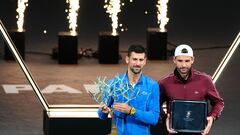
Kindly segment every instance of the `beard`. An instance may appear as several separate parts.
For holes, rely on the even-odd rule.
[[[134,74],[138,74],[141,73],[142,70],[141,67],[138,66],[134,67],[130,68],[130,69]]]
[[[188,74],[190,70],[190,68],[186,67],[182,68],[178,68],[178,72],[184,75]]]

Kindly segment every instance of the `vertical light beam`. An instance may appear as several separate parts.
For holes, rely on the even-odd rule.
[[[77,23],[78,11],[80,7],[79,2],[79,0],[66,0],[66,3],[70,4],[69,5],[69,9],[65,11],[69,13],[67,18],[69,21],[69,27],[71,35],[77,35],[77,30],[76,32],[77,27]]]
[[[212,77],[214,83],[216,83],[216,82],[226,66],[233,54],[239,45],[240,43],[240,32],[239,32],[236,38],[230,47],[228,51],[225,55],[218,67]]]
[[[118,13],[121,12],[121,0],[105,0],[105,3],[104,8],[106,9],[106,13],[108,13],[110,18],[111,18],[112,22],[112,35],[117,35],[118,21]]]
[[[160,30],[160,32],[166,32],[165,25],[168,23],[169,19],[167,16],[167,10],[168,10],[167,6],[168,0],[158,0],[156,7],[158,8],[157,15],[158,22]]]
[[[16,10],[18,14],[16,17],[17,18],[17,22],[18,30],[19,32],[23,32],[24,18],[24,14],[25,10],[28,5],[28,0],[18,0],[18,8]]]
[[[34,79],[32,75],[22,58],[18,51],[9,34],[8,34],[6,29],[3,24],[1,20],[0,21],[0,31],[8,46],[16,60],[17,64],[18,63],[22,70],[24,74],[28,80],[32,87],[35,93],[40,101],[40,104],[41,102],[43,108],[45,111],[49,111],[49,109],[47,101],[41,92],[39,87]]]

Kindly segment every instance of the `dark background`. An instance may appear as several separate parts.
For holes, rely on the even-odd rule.
[[[168,42],[174,45],[185,43],[190,45],[194,48],[229,47],[239,32],[240,30],[240,19],[239,15],[240,11],[239,4],[240,0],[170,0],[168,6],[169,7],[168,16],[170,19],[166,27],[168,31]],[[39,51],[49,53],[58,43],[58,32],[64,31],[68,31],[68,22],[65,10],[68,6],[64,0],[29,0],[29,5],[25,11],[26,47],[26,51]],[[113,68],[96,64],[97,61],[89,59],[82,59],[78,67],[72,66],[64,66],[56,64],[57,62],[52,60],[47,56],[42,56],[28,54],[27,59],[34,74],[44,87],[49,84],[62,83],[77,87],[84,83],[85,79],[88,81],[100,74],[111,74],[124,66],[118,64]],[[25,94],[13,95],[6,95],[1,88],[0,93],[1,100],[0,104],[1,108],[0,115],[0,130],[3,135],[17,134],[22,135],[37,135],[42,134],[42,115],[40,105],[36,103],[37,101],[34,94],[30,95]],[[222,117],[215,123],[211,133],[214,135],[236,135],[240,134],[239,121],[239,115],[240,111],[239,107],[239,64],[240,54],[238,48],[232,59],[219,79],[217,85],[218,89],[224,100],[225,106]],[[133,3],[126,2],[119,15],[120,23],[122,23],[124,28],[128,28],[127,32],[120,32],[120,49],[125,50],[128,45],[135,43],[146,45],[146,29],[150,27],[157,27],[156,0],[133,0]],[[96,49],[98,44],[98,33],[102,31],[111,31],[111,21],[103,8],[104,0],[81,0],[78,20],[79,46],[86,48],[90,47]],[[212,75],[226,52],[227,48],[223,49],[215,49],[200,51],[196,51],[197,59],[195,66],[199,69]],[[8,29],[17,29],[16,16],[17,0],[1,0],[0,5],[0,18]],[[1,84],[14,82],[15,83],[26,81],[24,76],[18,71],[13,63],[0,60]],[[160,71],[162,75],[168,72],[170,63],[172,62],[167,61],[153,62],[147,71],[152,74],[155,79],[159,79]],[[65,99],[67,97],[53,95],[52,100],[56,101],[60,98]],[[3,51],[3,41],[0,40],[0,54],[2,57]],[[92,73],[85,76],[82,80],[81,73]],[[148,10],[147,16],[143,13]],[[47,29],[47,34],[42,33]],[[62,79],[63,76],[68,79]],[[79,79],[83,82],[79,83]]]
[[[194,48],[202,48],[218,46],[230,46],[238,33],[240,28],[240,16],[239,0],[170,0],[168,4],[168,13],[169,21],[166,27],[168,31],[168,42],[176,45],[178,44],[185,43],[190,45]],[[27,8],[25,12],[25,22],[24,27],[26,30],[26,50],[32,50],[41,48],[50,49],[57,44],[57,34],[61,31],[68,31],[68,25],[67,14],[64,10],[69,7],[64,0],[30,0]],[[157,10],[156,6],[157,0],[133,0],[133,2],[126,1],[119,16],[119,23],[123,23],[123,28],[127,28],[129,31],[120,32],[120,48],[135,43],[146,45],[146,29],[152,27],[158,27],[157,22]],[[97,48],[98,40],[98,33],[102,31],[111,31],[111,21],[103,7],[104,3],[104,0],[80,0],[80,7],[78,19],[79,47],[90,47]],[[16,14],[17,0],[1,0],[0,9],[0,17],[2,21],[8,29],[17,29],[16,18]],[[47,34],[42,33],[47,29]],[[147,15],[143,12],[148,11]]]

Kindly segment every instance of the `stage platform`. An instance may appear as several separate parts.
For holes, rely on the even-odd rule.
[[[104,76],[110,79],[116,75],[126,71],[126,66],[124,61],[120,60],[119,64],[99,64],[97,59],[91,58],[83,58],[79,59],[78,64],[58,64],[57,60],[52,59],[50,56],[46,55],[27,53],[25,60],[28,67],[46,99],[50,105],[68,104],[69,105],[92,105],[96,104],[91,98],[86,90],[90,89],[98,76]],[[0,67],[0,135],[43,135],[43,109],[35,94],[31,89],[30,85],[17,63],[13,61],[4,61],[1,52]],[[239,58],[240,60],[239,47],[233,57],[216,84],[225,102],[225,107],[221,117],[218,121],[216,121],[212,129],[212,134],[215,135],[240,134],[239,122],[240,116],[239,117],[240,109],[238,103],[240,101],[239,96],[240,95],[238,78],[240,75],[239,69],[240,65]],[[196,61],[194,67],[205,72],[212,75],[216,69],[221,60],[224,56],[228,48],[217,49],[195,50]],[[172,63],[172,58],[168,56],[168,60],[163,60],[149,61],[143,72],[156,80],[158,80],[169,73],[174,69],[174,65]],[[112,135],[117,135],[113,124]],[[124,59],[126,53],[121,53],[121,55]]]

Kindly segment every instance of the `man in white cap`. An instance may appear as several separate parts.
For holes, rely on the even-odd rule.
[[[169,135],[175,134],[178,135],[208,135],[212,126],[214,120],[216,120],[220,115],[224,107],[224,102],[212,81],[211,76],[196,70],[191,67],[194,62],[194,57],[192,48],[187,45],[183,44],[176,47],[174,55],[173,61],[176,66],[174,72],[168,75],[161,80],[159,80],[159,85],[161,89],[160,100],[161,98],[160,104],[161,108],[165,102],[167,106],[167,113],[161,112],[161,118],[166,120],[166,125]],[[211,109],[208,114],[207,119],[207,125],[202,133],[178,133],[171,128],[170,123],[170,103],[174,100],[183,100],[206,101],[210,101]]]

